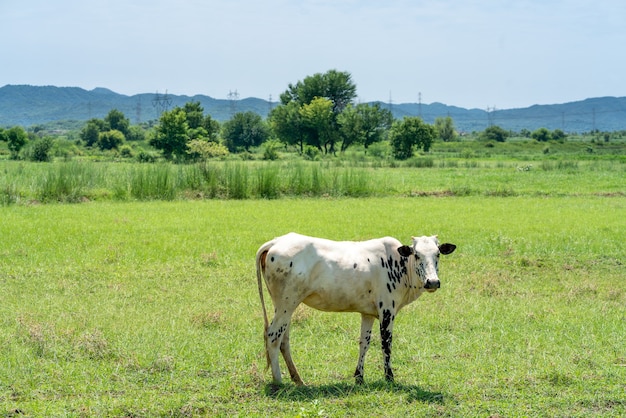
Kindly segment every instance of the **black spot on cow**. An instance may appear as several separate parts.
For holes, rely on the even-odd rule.
[[[382,308],[383,307],[383,303],[381,300],[379,303],[379,308]]]
[[[371,263],[369,258],[367,259],[368,263]]]
[[[391,283],[387,283],[387,288],[390,294],[392,291],[390,284]]]
[[[271,260],[271,262],[274,262],[274,258],[272,255]]]
[[[289,267],[292,268],[293,262],[290,262],[290,263]]]
[[[356,269],[357,267],[357,263],[354,263],[353,268]]]

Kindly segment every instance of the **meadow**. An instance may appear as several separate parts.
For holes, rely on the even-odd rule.
[[[0,206],[0,414],[7,416],[294,416],[561,416],[565,417],[618,416],[626,415],[626,323],[625,250],[626,212],[625,165],[620,158],[497,158],[455,155],[448,158],[431,157],[432,163],[413,162],[402,166],[376,165],[369,161],[335,162],[217,162],[219,193],[211,198],[207,182],[196,188],[172,187],[169,194],[155,196],[151,184],[168,169],[166,184],[182,184],[188,170],[202,172],[203,165],[181,166],[69,162],[42,165],[2,161],[4,201]],[[459,248],[440,262],[441,290],[423,296],[398,314],[394,331],[395,384],[385,383],[377,328],[365,367],[365,384],[357,387],[352,376],[358,355],[359,314],[321,313],[303,306],[295,314],[291,337],[293,357],[307,386],[272,386],[263,351],[263,322],[254,269],[254,252],[263,242],[290,230],[344,241],[390,235],[408,243],[412,235],[436,234]],[[45,200],[41,180],[64,170],[79,170],[70,176],[81,186]],[[289,191],[299,169],[309,188],[317,171],[322,190]],[[266,170],[272,171],[279,193],[264,198],[258,191]],[[245,183],[246,196],[232,196],[227,185]],[[144,180],[143,195],[130,192],[138,177]]]

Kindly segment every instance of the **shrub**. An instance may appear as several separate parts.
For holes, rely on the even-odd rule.
[[[53,146],[54,141],[49,137],[43,137],[43,138],[36,140],[32,145],[29,151],[28,159],[32,161],[43,162],[51,161],[50,152]]]
[[[119,150],[120,154],[123,158],[132,158],[133,156],[133,152],[132,147],[128,146],[130,145],[124,144],[126,145],[122,145]]]
[[[263,160],[277,160],[279,157],[278,150],[283,147],[282,143],[277,140],[273,139],[265,142],[263,148],[264,148],[263,155]]]

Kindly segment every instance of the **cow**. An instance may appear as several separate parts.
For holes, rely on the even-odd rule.
[[[289,341],[292,314],[301,303],[322,311],[333,312],[356,312],[361,314],[361,325],[358,361],[354,375],[356,384],[363,384],[364,359],[369,348],[374,320],[379,320],[386,381],[393,382],[394,377],[391,365],[391,354],[394,319],[401,308],[417,299],[424,291],[433,292],[439,288],[438,263],[440,254],[451,254],[457,246],[449,243],[439,244],[436,236],[413,237],[411,246],[404,245],[395,238],[387,237],[358,242],[348,241],[341,242],[301,235],[293,232],[266,242],[256,252],[256,269],[259,294],[263,308],[265,351],[268,367],[271,367],[274,384],[282,384],[279,362],[279,349],[282,354],[292,380],[297,385],[304,385],[291,356]],[[269,324],[264,298],[263,279],[276,309],[273,318]]]

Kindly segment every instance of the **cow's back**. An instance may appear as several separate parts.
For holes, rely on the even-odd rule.
[[[383,267],[383,259],[385,263],[401,244],[395,239],[389,237],[360,242],[343,241],[341,242],[291,233],[275,239],[265,258],[265,276],[272,298],[299,300],[316,309],[327,311],[351,311],[375,314],[377,301],[387,274]]]

